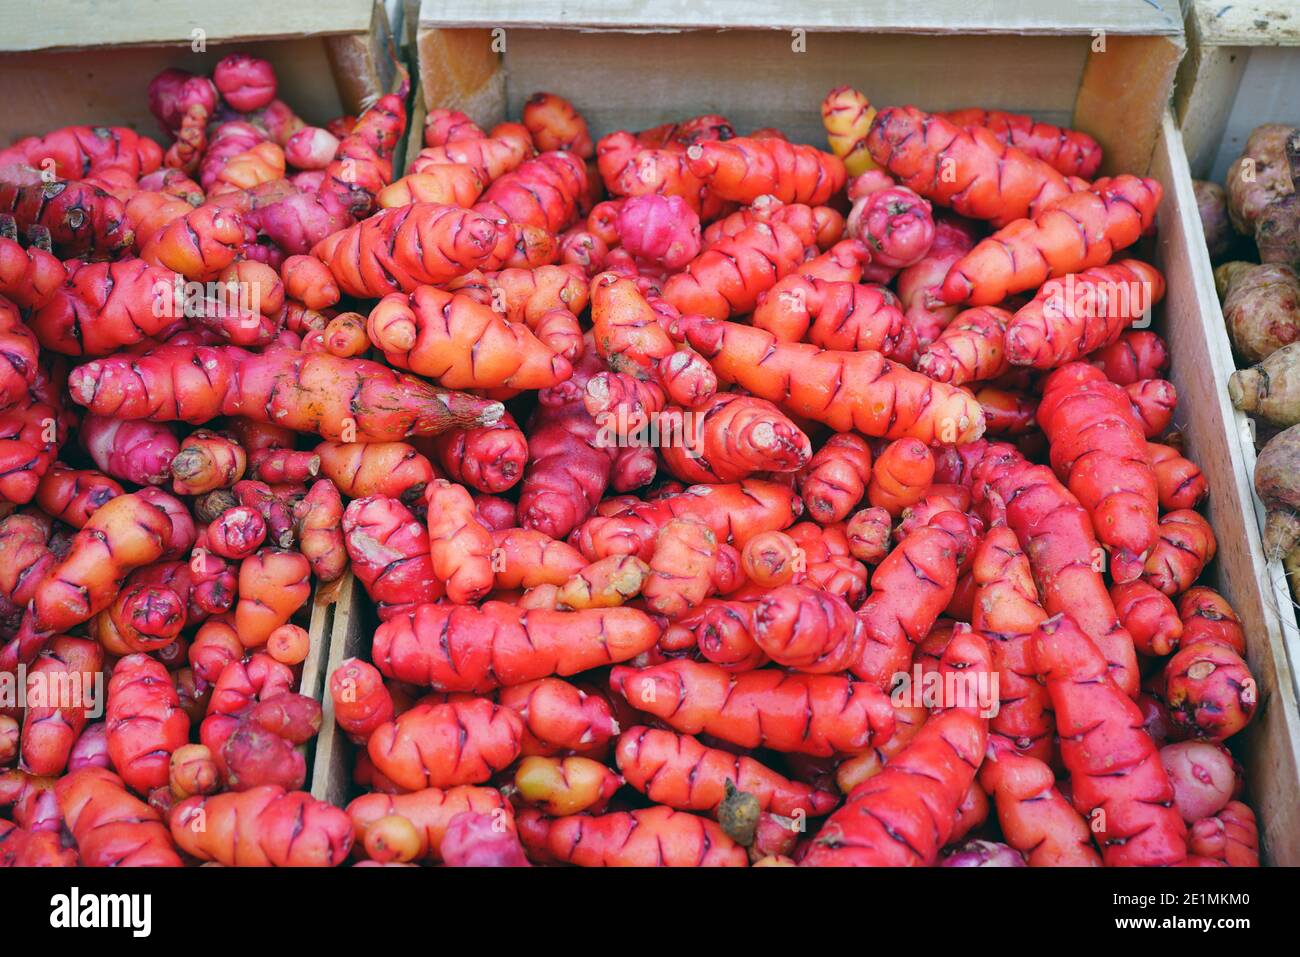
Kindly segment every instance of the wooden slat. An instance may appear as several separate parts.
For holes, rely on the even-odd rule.
[[[63,50],[170,44],[189,48],[198,36],[210,44],[362,33],[370,28],[374,0],[223,0],[217,3],[200,4],[187,0],[150,0],[126,4],[104,0],[40,0],[35,4],[21,0],[0,0],[0,52]]]
[[[1174,104],[1194,177],[1222,182],[1231,161],[1239,155],[1252,128],[1264,122],[1300,124],[1300,57],[1294,48],[1300,44],[1300,7],[1294,3],[1265,2],[1227,3],[1216,0],[1196,0],[1187,9],[1186,34],[1189,52],[1179,71]]]
[[[1188,14],[1189,30],[1193,25],[1203,45],[1211,46],[1234,46],[1251,47],[1300,45],[1300,12],[1295,3],[1282,0],[1192,0]]]
[[[335,723],[333,703],[326,687],[322,695],[323,713],[322,728],[316,739],[310,789],[314,797],[341,806],[347,803],[351,789],[352,769],[355,749]],[[342,580],[333,609],[329,648],[322,676],[323,685],[343,661],[350,657],[369,654],[370,637],[373,633],[373,625],[368,625],[371,615],[364,590],[349,571]]]
[[[1090,43],[1090,53],[1077,96],[1073,124],[1097,137],[1103,148],[1104,173],[1111,174],[1145,168],[1149,162],[1184,47],[1181,37],[1116,37]]]
[[[1179,392],[1177,421],[1187,440],[1187,453],[1205,472],[1211,491],[1206,513],[1216,532],[1218,551],[1213,571],[1215,586],[1226,596],[1243,621],[1248,645],[1248,661],[1259,686],[1260,702],[1255,719],[1241,737],[1250,797],[1261,820],[1261,834],[1271,864],[1300,866],[1300,766],[1300,711],[1279,601],[1264,557],[1252,503],[1251,468],[1242,438],[1248,433],[1243,417],[1229,403],[1225,384],[1233,368],[1230,345],[1219,313],[1211,268],[1205,249],[1185,154],[1171,113],[1162,126],[1150,173],[1164,184],[1166,191],[1159,212],[1158,264],[1167,278],[1168,292],[1163,308],[1172,361],[1170,376]]]
[[[1099,29],[1118,34],[1179,34],[1183,26],[1175,0],[1086,0],[1000,0],[996,3],[972,3],[967,0],[821,0],[815,3],[784,0],[658,0],[652,6],[638,0],[484,0],[471,4],[458,0],[423,0],[420,10],[420,25],[432,27],[566,28],[600,30],[757,29],[791,29],[960,35],[1007,33],[1040,35],[1089,34]]]
[[[427,107],[444,107],[463,111],[489,127],[505,117],[505,77],[491,31],[484,29],[420,29],[415,40],[419,84]]]

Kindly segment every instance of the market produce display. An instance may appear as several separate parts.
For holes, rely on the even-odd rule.
[[[1259,863],[1258,827],[1234,755],[1260,701],[1240,621],[1223,597],[1200,583],[1218,545],[1201,508],[1214,491],[1181,446],[1167,343],[1145,326],[1166,285],[1149,260],[1162,184],[1129,174],[1097,179],[1102,148],[1087,134],[984,108],[934,114],[839,87],[820,105],[829,151],[710,114],[599,136],[564,96],[540,91],[497,127],[435,105],[404,171],[393,160],[407,134],[406,81],[355,116],[311,127],[282,99],[269,62],[233,53],[204,77],[167,69],[143,89],[164,141],[118,127],[62,127],[0,151],[0,403],[6,446],[0,478],[0,668],[34,691],[54,683],[101,693],[0,703],[0,865],[63,866],[1247,866]],[[1222,276],[1252,368],[1233,381],[1234,399],[1280,425],[1294,423],[1284,304],[1264,323],[1255,304],[1287,283],[1284,179],[1300,143],[1269,135],[1253,142],[1268,182],[1228,185],[1226,219],[1254,228],[1266,265],[1237,264]],[[329,636],[304,629],[313,602],[330,603],[350,574],[378,620],[357,654],[326,675],[323,703],[297,689]],[[1275,550],[1300,543],[1300,505],[1287,443],[1262,462]],[[337,807],[308,793],[309,751],[328,717],[348,756],[347,802]]]
[[[1264,549],[1268,560],[1283,560],[1293,594],[1300,597],[1300,500],[1290,462],[1300,433],[1300,394],[1294,370],[1300,333],[1300,179],[1300,129],[1279,123],[1265,123],[1252,130],[1239,157],[1230,165],[1224,185],[1197,181],[1197,198],[1206,244],[1215,268],[1214,277],[1238,370],[1231,375],[1226,389],[1233,406],[1251,416],[1251,437],[1259,452],[1254,474],[1254,490],[1265,508]]]

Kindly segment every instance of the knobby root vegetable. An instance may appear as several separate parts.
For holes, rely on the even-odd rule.
[[[1116,251],[1133,244],[1151,225],[1163,191],[1158,181],[1123,175],[1095,181],[1089,189],[1071,193],[1026,220],[1016,220],[981,242],[954,265],[945,278],[940,293],[945,302],[992,306],[1014,293],[1041,286],[1047,280],[1107,264]]]
[[[1045,283],[1032,300],[1016,312],[1006,331],[1007,358],[1012,365],[1049,369],[1076,360],[1118,341],[1120,335],[1137,321],[1147,316],[1152,306],[1163,298],[1166,284],[1161,273],[1145,263],[1131,258],[1093,268]]]
[[[973,381],[995,379],[1009,370],[1006,331],[1013,318],[1009,312],[992,307],[975,307],[958,314],[918,358],[916,368],[937,381],[960,385]]]
[[[481,698],[468,698],[440,704],[419,704],[374,729],[367,741],[367,751],[377,770],[399,787],[411,791],[429,787],[445,788],[485,782],[519,757],[523,723],[517,713]]]
[[[176,690],[164,666],[145,654],[132,654],[116,662],[108,688],[106,715],[108,749],[113,764],[129,787],[142,794],[167,784],[170,754],[188,741],[190,719],[180,707]]]
[[[167,828],[156,810],[127,791],[121,778],[104,768],[87,767],[70,773],[57,781],[55,791],[64,822],[76,843],[82,864],[86,866],[135,866],[180,867],[182,862]]]
[[[971,626],[988,640],[992,663],[998,674],[999,709],[990,719],[990,734],[1005,739],[1014,751],[1047,762],[1053,754],[1051,704],[1045,688],[1037,681],[1037,674],[1030,652],[1030,636],[1047,615],[1040,604],[1029,561],[1014,532],[1001,523],[989,529],[975,553],[971,572],[976,589]]]
[[[0,294],[22,309],[39,310],[55,296],[66,279],[66,267],[50,250],[48,242],[31,242],[25,249],[18,241],[17,224],[11,216],[0,216]]]
[[[1091,867],[1100,866],[1102,860],[1093,846],[1089,826],[1056,786],[1054,774],[1050,767],[1038,758],[1005,749],[995,749],[987,756],[980,770],[980,781],[994,799],[1003,836],[1009,844],[1024,853],[1030,867],[1049,867],[1060,866]]]
[[[34,596],[34,625],[38,631],[48,633],[63,632],[103,611],[118,593],[121,583],[133,569],[151,564],[163,556],[172,544],[173,524],[164,504],[150,500],[142,492],[115,497],[97,510],[74,538],[66,555],[37,586]]]
[[[769,332],[782,341],[791,342],[806,341],[821,348],[848,351],[876,351],[904,363],[910,362],[916,350],[916,337],[905,318],[898,298],[884,286],[809,277],[806,263],[800,272],[787,276],[760,297],[751,319],[752,325]]]
[[[1219,813],[1231,801],[1237,783],[1231,754],[1222,746],[1202,741],[1183,741],[1161,747],[1160,759],[1174,789],[1174,805],[1189,827],[1199,820]]]
[[[851,433],[832,435],[797,475],[798,486],[810,518],[825,526],[844,520],[863,499],[872,475],[872,455],[869,447],[863,439]]]
[[[603,812],[612,796],[623,784],[622,778],[600,762],[580,756],[559,757],[528,756],[521,761],[514,776],[514,784],[519,794],[526,802],[552,816]]]
[[[381,211],[361,222],[327,236],[311,252],[328,266],[341,292],[361,298],[376,298],[397,291],[410,294],[423,284],[445,283],[487,263],[497,245],[501,230],[495,222],[469,210],[423,202]]]
[[[844,671],[855,663],[861,652],[862,624],[848,604],[837,595],[801,584],[791,584],[774,589],[759,599],[754,611],[752,636],[756,644],[776,663],[802,672],[822,674]]]
[[[28,691],[23,718],[21,756],[24,768],[35,775],[58,776],[66,768],[72,747],[88,722],[90,714],[94,709],[94,682],[103,665],[104,651],[97,643],[85,639],[56,636],[28,670]]]
[[[652,501],[634,503],[625,511],[610,516],[596,515],[583,524],[574,537],[574,543],[591,562],[614,554],[635,555],[647,561],[653,556],[655,540],[661,528],[674,518],[694,519],[708,526],[720,542],[727,542],[741,549],[753,537],[763,532],[788,528],[802,513],[802,502],[790,486],[756,479],[747,479],[740,482],[721,485],[697,485]]]
[[[637,725],[626,730],[619,739],[615,754],[619,770],[630,785],[643,793],[653,802],[686,811],[713,812],[726,796],[725,784],[729,783],[755,797],[761,810],[788,816],[818,817],[828,813],[839,800],[832,793],[784,777],[752,758],[705,746],[693,737]]]
[[[381,442],[494,422],[503,414],[501,404],[436,388],[374,362],[277,348],[256,355],[234,347],[163,346],[143,356],[114,355],[73,369],[68,384],[74,399],[96,414],[126,419],[204,423],[220,415],[237,415],[299,431],[314,432],[331,441]]]
[[[448,388],[482,388],[542,389],[568,379],[572,371],[568,360],[555,354],[524,325],[510,323],[493,310],[468,297],[448,293],[430,286],[420,286],[410,295],[395,294],[386,297],[371,311],[366,328],[371,340],[391,365],[438,380]]]
[[[1251,368],[1236,371],[1231,374],[1228,385],[1229,397],[1235,407],[1279,426],[1286,427],[1300,422],[1300,376],[1296,375],[1300,367],[1300,343],[1290,343],[1275,350]]]
[[[160,335],[166,329],[184,321],[184,302],[175,301],[182,295],[176,283],[177,275],[167,269],[151,266],[138,259],[127,259],[112,263],[87,263],[75,265],[66,282],[58,287],[49,301],[33,312],[30,326],[43,348],[68,355],[107,355],[120,349]]]
[[[651,573],[650,565],[635,556],[613,555],[585,565],[565,581],[558,584],[555,599],[560,610],[576,610],[617,607],[640,595]]]
[[[826,96],[821,105],[822,122],[827,132],[828,143],[832,152],[843,160],[848,176],[855,177],[869,170],[877,168],[867,148],[865,139],[876,113],[865,95],[851,87],[843,86],[834,89]]]
[[[643,379],[655,379],[658,360],[672,354],[675,348],[651,304],[631,280],[620,278],[610,272],[593,278],[591,285],[592,329],[596,347],[612,371],[629,373]]]
[[[492,557],[494,545],[491,533],[476,517],[472,498],[463,487],[442,479],[435,479],[425,489],[425,500],[428,516],[430,558],[434,576],[443,584],[448,600],[457,604],[471,604],[483,598],[494,584]]]
[[[344,507],[338,490],[329,479],[319,479],[312,484],[306,496],[294,505],[295,531],[299,550],[310,565],[313,574],[320,582],[331,582],[341,577],[349,564],[342,526]]]
[[[1241,154],[1227,170],[1226,183],[1229,216],[1236,231],[1246,236],[1254,236],[1256,223],[1266,208],[1295,190],[1285,146],[1296,130],[1284,124],[1266,123],[1255,128],[1248,138]]]
[[[1114,343],[1099,350],[1091,358],[1112,382],[1124,386],[1146,379],[1163,377],[1169,366],[1169,355],[1167,345],[1159,335],[1145,330],[1130,330],[1122,333]]]
[[[1157,439],[1171,425],[1177,401],[1177,392],[1172,383],[1162,379],[1152,379],[1137,382],[1126,386],[1124,390],[1128,397],[1131,409],[1146,439]]]
[[[610,743],[620,732],[608,700],[558,678],[548,677],[503,688],[497,694],[498,703],[517,712],[525,723],[520,747],[523,755],[553,756],[570,753],[601,759],[608,754]]]
[[[321,476],[331,481],[345,497],[356,499],[375,496],[399,499],[409,505],[422,500],[424,489],[436,474],[430,460],[409,444],[404,442],[363,443],[323,442],[313,450],[318,457]]]
[[[1195,508],[1205,499],[1209,492],[1208,482],[1199,467],[1170,446],[1156,443],[1147,442],[1147,455],[1156,478],[1161,511],[1172,511]]]
[[[687,410],[672,407],[658,419],[660,429],[673,429],[670,419],[675,418],[685,441],[681,444],[666,443],[660,450],[670,471],[681,480],[690,483],[726,483],[746,478],[757,472],[794,472],[807,464],[812,453],[808,437],[774,405],[766,400],[722,392]]]
[[[1247,363],[1260,363],[1276,351],[1300,338],[1300,313],[1295,306],[1300,299],[1300,280],[1292,267],[1284,264],[1256,265],[1244,262],[1228,262],[1215,269],[1215,278],[1230,339],[1237,354]]]
[[[521,814],[519,821],[520,836],[528,850],[563,862],[585,867],[741,867],[749,865],[745,849],[732,841],[717,822],[660,805],[630,812],[618,812],[594,817],[578,816],[548,819],[534,811]]]
[[[442,584],[434,574],[430,557],[427,527],[396,499],[379,496],[371,496],[350,502],[343,515],[344,542],[353,571],[376,605],[381,621],[409,606],[438,599],[445,593]]]
[[[469,165],[486,185],[517,167],[532,154],[532,144],[525,139],[507,136],[473,136],[458,135],[441,143],[429,143],[409,162],[408,173],[420,174],[431,168],[451,163]],[[427,126],[426,137],[431,129],[437,130],[437,126]],[[438,139],[442,136],[435,133],[433,138]]]
[[[731,673],[716,665],[679,660],[641,669],[617,666],[610,673],[611,687],[637,709],[658,717],[677,731],[688,734],[705,734],[747,748],[766,747],[774,750],[824,756],[838,752],[855,753],[887,739],[894,731],[893,711],[885,694],[876,687],[838,675],[789,674],[769,669]]]
[[[1195,586],[1179,597],[1178,612],[1184,626],[1184,643],[1188,646],[1201,641],[1212,641],[1228,646],[1244,656],[1246,652],[1246,641],[1244,629],[1241,621],[1223,596],[1208,587]]]
[[[412,860],[435,862],[442,861],[442,846],[452,821],[459,815],[472,813],[487,816],[506,833],[512,834],[516,831],[513,813],[499,790],[487,787],[460,786],[447,789],[428,788],[402,794],[369,793],[355,799],[345,808],[356,833],[358,850],[370,855],[369,836],[376,823],[395,815],[413,824],[416,834],[416,842],[407,855]]]
[[[1159,497],[1155,475],[1146,456],[1146,440],[1129,408],[1127,396],[1098,370],[1083,363],[1071,363],[1048,376],[1037,412],[1038,422],[1051,443],[1051,463],[1059,475],[1068,476],[1068,486],[1089,512],[1098,538],[1110,553],[1112,578],[1118,583],[1134,580],[1156,544]]]
[[[446,867],[531,867],[517,833],[502,828],[496,818],[472,812],[462,812],[452,819],[443,838],[441,850]]]
[[[569,384],[574,392],[542,393],[542,401],[527,425],[529,460],[519,493],[518,522],[521,527],[536,529],[556,539],[564,538],[586,518],[604,494],[618,449],[583,406],[582,394],[590,377],[600,370],[601,364],[594,353],[584,354]]]
[[[782,220],[756,223],[706,249],[681,271],[673,274],[664,285],[664,298],[683,313],[721,319],[753,311],[761,294],[772,288],[782,278],[795,271],[804,260],[804,251],[814,238],[808,231],[798,231]]]
[[[714,195],[723,199],[749,204],[763,195],[771,195],[783,202],[818,205],[826,202],[842,189],[847,177],[844,162],[838,157],[807,146],[790,143],[780,139],[738,137],[733,139],[705,141],[693,144],[685,151],[690,172],[703,181]]]
[[[783,343],[764,331],[734,323],[684,316],[678,325],[686,340],[711,362],[720,380],[740,386],[757,396],[779,403],[789,412],[827,424],[837,431],[857,431],[870,436],[894,439],[909,436],[927,443],[961,444],[977,440],[984,431],[984,417],[978,403],[968,392],[931,379],[885,360],[879,353],[822,350],[810,345]]]
[[[1121,622],[1133,637],[1136,649],[1144,655],[1162,657],[1170,655],[1178,648],[1184,628],[1176,608],[1167,596],[1146,582],[1140,580],[1111,586],[1111,595]]]
[[[867,499],[872,506],[884,508],[893,517],[899,516],[904,510],[920,501],[932,483],[935,469],[935,458],[925,443],[915,438],[899,438],[884,448],[877,457],[867,489]]]
[[[563,585],[588,566],[580,552],[569,544],[549,538],[542,532],[517,528],[510,529],[492,533],[493,546],[492,559],[496,588],[531,588],[542,584]]]
[[[775,588],[789,583],[802,567],[806,570],[806,557],[795,540],[783,532],[771,531],[752,537],[745,545],[741,555],[742,571],[750,581],[764,588]]]
[[[353,825],[346,812],[301,792],[287,792],[273,785],[244,791],[191,797],[177,804],[170,815],[171,836],[182,851],[194,857],[228,866],[335,867],[346,859],[353,842]]]
[[[451,480],[485,493],[496,494],[504,492],[519,482],[523,476],[528,457],[528,440],[508,412],[495,423],[471,429],[452,430],[433,438],[432,447],[436,461]]]
[[[221,760],[225,770],[225,780],[229,791],[246,791],[271,784],[290,792],[300,789],[305,782],[306,772],[305,758],[288,741],[273,733],[247,722],[241,722],[224,742],[221,748]]]
[[[46,229],[55,248],[65,258],[112,257],[129,247],[133,240],[122,202],[103,190],[86,182],[56,179],[47,182],[41,172],[21,166],[9,166],[0,180],[0,213],[11,215],[23,231],[34,225]]]
[[[228,488],[243,478],[247,465],[247,456],[243,448],[230,436],[200,428],[186,437],[170,463],[173,491],[179,495],[198,495],[219,488]]]
[[[1197,821],[1191,828],[1189,846],[1191,853],[1219,861],[1231,867],[1259,867],[1259,843],[1257,826],[1254,814],[1248,806],[1239,801],[1232,801],[1215,816]]]
[[[930,523],[907,534],[873,572],[871,594],[857,612],[864,626],[860,657],[852,665],[853,674],[881,689],[891,688],[897,674],[909,671],[916,644],[923,639],[954,596],[959,570],[968,562],[976,539],[969,519],[960,513],[943,510]]]
[[[1041,213],[1069,194],[1072,187],[1064,176],[1047,163],[1010,146],[983,127],[962,128],[938,115],[925,113],[913,107],[892,107],[881,110],[873,120],[866,142],[874,160],[903,184],[929,199],[971,218],[990,220],[997,227]]]
[[[234,612],[234,622],[241,641],[246,648],[262,647],[275,629],[287,622],[293,614],[307,602],[311,592],[311,565],[299,551],[264,549],[240,563],[238,597]]]
[[[642,587],[642,596],[648,609],[653,613],[672,619],[679,618],[698,605],[708,596],[716,577],[719,555],[717,536],[706,524],[689,518],[671,519],[659,530],[649,562],[650,571]]]
[[[137,485],[164,485],[172,478],[171,465],[181,447],[173,428],[168,425],[145,421],[110,418],[91,414],[86,416],[80,429],[80,439],[95,464],[111,476]]]
[[[1102,157],[1102,149],[1093,138],[1082,132],[1037,121],[1027,115],[995,110],[970,108],[945,112],[944,118],[957,125],[966,128],[978,126],[987,129],[1002,142],[1049,164],[1064,175],[1091,179],[1099,168]]]
[[[847,220],[846,231],[851,238],[860,240],[871,250],[872,278],[881,278],[880,271],[894,271],[916,264],[927,254],[934,240],[935,228],[931,205],[906,186],[890,186],[866,194],[856,200]]]
[[[1186,642],[1166,664],[1163,675],[1164,697],[1174,727],[1184,733],[1219,742],[1242,730],[1252,719],[1259,701],[1258,687],[1242,655],[1235,647],[1214,637],[1198,637]]]
[[[1096,645],[1106,659],[1112,679],[1126,694],[1135,697],[1140,689],[1134,641],[1120,623],[1101,573],[1106,555],[1096,540],[1088,514],[1048,467],[1031,465],[1018,453],[1005,446],[991,446],[974,470],[977,496],[994,496],[1005,507],[1007,524],[1012,528],[1029,558],[1044,609],[1050,614],[1068,613]]]
[[[1159,536],[1146,562],[1142,575],[1143,579],[1170,597],[1178,595],[1190,588],[1217,552],[1217,543],[1213,530],[1202,516],[1188,508],[1167,513],[1159,521]],[[1268,529],[1266,525],[1266,548]]]
[[[292,300],[300,302],[307,308],[313,310],[325,309],[336,304],[340,297],[340,292],[328,267],[316,257],[304,255],[287,256],[281,266],[281,276],[286,296]]]
[[[1108,665],[1093,643],[1068,616],[1056,616],[1041,624],[1033,639],[1033,658],[1052,699],[1061,740],[1061,757],[1070,774],[1072,802],[1094,830],[1107,866],[1153,866],[1181,864],[1187,854],[1187,829],[1173,806],[1174,792],[1160,761],[1155,744],[1143,729],[1141,710],[1108,676]]]
[[[330,675],[329,688],[335,719],[341,728],[356,741],[364,742],[375,728],[392,720],[394,716],[394,701],[379,672],[373,665],[355,658],[348,658]]]
[[[645,613],[628,607],[579,611],[531,611],[521,615],[513,605],[490,600],[478,607],[423,603],[382,623],[375,631],[373,661],[385,676],[442,691],[470,691],[479,693],[552,675],[568,675],[629,659],[649,649],[659,637],[659,626]]]
[[[125,491],[119,483],[107,475],[92,469],[77,470],[55,463],[41,479],[34,500],[45,513],[79,530],[86,524],[97,509]]]
[[[931,866],[937,862],[939,850],[955,832],[962,804],[971,786],[988,741],[986,723],[972,708],[952,707],[928,719],[904,749],[891,758],[884,769],[852,790],[845,805],[828,819],[800,863],[804,866]],[[983,639],[968,631],[953,641],[944,657],[944,668],[974,676],[991,668]]]

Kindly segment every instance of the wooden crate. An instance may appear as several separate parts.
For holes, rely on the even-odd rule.
[[[1300,717],[1275,596],[1270,592],[1250,495],[1248,466],[1223,384],[1232,363],[1224,334],[1200,321],[1215,290],[1197,251],[1199,227],[1181,135],[1167,106],[1184,43],[1177,11],[1135,0],[1006,4],[977,15],[958,2],[827,2],[794,14],[776,0],[747,3],[739,21],[722,19],[712,7],[680,0],[658,4],[653,25],[632,4],[601,4],[593,0],[531,0],[527,4],[498,1],[467,8],[447,0],[424,0],[415,29],[417,87],[427,105],[461,108],[484,126],[516,116],[530,92],[547,89],[571,98],[599,135],[621,128],[635,129],[707,111],[725,113],[742,129],[775,124],[802,141],[825,145],[817,108],[827,89],[848,82],[882,103],[913,103],[933,110],[975,105],[1026,111],[1042,119],[1074,125],[1097,137],[1107,151],[1107,170],[1148,173],[1165,183],[1155,261],[1166,274],[1169,290],[1155,323],[1174,345],[1171,377],[1181,393],[1177,424],[1213,488],[1207,512],[1219,536],[1220,551],[1205,578],[1231,601],[1246,625],[1249,662],[1260,683],[1260,708],[1243,741],[1251,800],[1260,815],[1266,861],[1300,865],[1300,822],[1294,796],[1300,788]],[[349,655],[367,655],[374,625],[373,611],[358,586],[336,613],[330,667]],[[350,746],[328,727],[318,747],[331,761],[318,761],[314,793],[338,801],[352,795]]]
[[[373,0],[280,0],[272,3],[238,0],[202,5],[176,0],[157,0],[125,14],[121,5],[94,0],[43,0],[38,9],[17,0],[0,0],[0,87],[6,94],[6,109],[0,112],[0,143],[47,131],[51,126],[81,123],[125,125],[157,138],[157,123],[148,111],[146,89],[151,77],[168,66],[206,72],[223,56],[238,49],[265,58],[274,65],[280,84],[279,95],[310,123],[322,124],[346,112],[355,113],[392,87],[395,59],[390,49],[389,21],[384,6]]]
[[[1175,98],[1175,106],[1192,177],[1224,183],[1228,167],[1241,152],[1252,129],[1265,122],[1300,123],[1300,9],[1288,15],[1276,4],[1256,3],[1226,5],[1198,0],[1187,9],[1188,56],[1180,67]],[[1297,624],[1297,611],[1281,561],[1260,568],[1261,590],[1277,608],[1293,673],[1300,682],[1300,628]],[[1214,289],[1211,263],[1200,233],[1192,236],[1197,271],[1208,278],[1208,295],[1198,303],[1212,336],[1217,330],[1228,349],[1222,374],[1226,377],[1234,367],[1220,304]],[[1232,408],[1232,426],[1239,438],[1247,477],[1253,474],[1258,441],[1250,416]],[[1264,507],[1248,487],[1259,528],[1263,528]],[[1217,380],[1226,389],[1225,378]]]
[[[7,95],[6,109],[0,113],[0,144],[71,123],[127,125],[157,139],[157,123],[148,111],[146,89],[150,78],[168,65],[204,71],[229,52],[241,49],[272,61],[280,81],[280,96],[307,120],[322,123],[346,111],[354,112],[392,86],[395,60],[389,46],[389,21],[384,7],[371,0],[293,0],[271,4],[232,0],[202,11],[181,0],[158,0],[148,5],[147,15],[124,16],[120,7],[94,0],[45,0],[38,11],[12,0],[0,0],[0,19],[7,25],[0,37],[0,87]],[[334,606],[321,600],[327,590],[317,588],[311,605],[294,618],[308,629],[311,639],[310,653],[302,665],[299,692],[320,700],[335,621]]]
[[[1217,0],[1192,0],[1187,6],[1186,29],[1188,51],[1177,76],[1175,106],[1193,177],[1223,183],[1229,165],[1240,153],[1252,128],[1267,121],[1300,125],[1300,23],[1300,9],[1293,4],[1254,0],[1226,4]]]

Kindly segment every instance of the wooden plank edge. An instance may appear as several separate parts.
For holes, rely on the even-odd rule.
[[[1041,0],[1024,13],[1020,4],[971,5],[963,0],[880,0],[869,4],[840,0],[830,0],[817,4],[792,5],[782,0],[752,0],[745,4],[722,4],[685,0],[661,0],[651,11],[644,4],[606,0],[485,0],[470,6],[455,0],[422,0],[419,16],[420,27],[443,28],[560,29],[594,31],[674,32],[684,30],[786,30],[925,34],[942,35],[959,34],[1090,35],[1097,31],[1133,35],[1182,35],[1183,23],[1175,4],[1172,12],[1156,3],[1096,0],[1085,5],[1069,0]]]
[[[0,0],[0,19],[7,27],[0,35],[0,52],[57,52],[111,48],[182,45],[188,47],[200,36],[203,42],[212,46],[359,33],[369,29],[373,0],[290,0],[269,4],[247,0],[228,0],[209,8],[174,0],[155,1],[135,16],[125,14],[116,5],[95,0],[43,0],[38,11],[21,0]]]
[[[1300,11],[1292,3],[1288,13],[1287,4],[1276,0],[1191,0],[1187,16],[1187,30],[1189,34],[1195,33],[1198,44],[1206,47],[1229,46],[1257,47],[1300,46]]]
[[[354,748],[336,723],[332,698],[327,689],[328,678],[347,658],[356,654],[365,617],[360,604],[368,599],[350,570],[341,582],[328,634],[328,647],[322,677],[322,727],[316,739],[315,752],[310,777],[310,792],[315,798],[340,806],[346,804],[351,778],[350,758]]]

